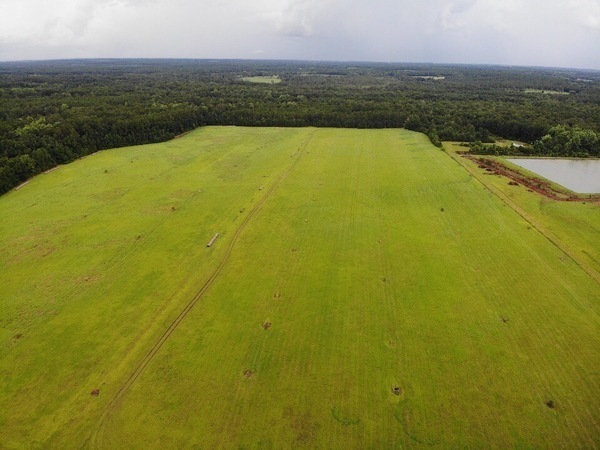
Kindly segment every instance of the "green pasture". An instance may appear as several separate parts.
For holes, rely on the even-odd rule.
[[[242,81],[251,82],[249,83],[270,84],[276,84],[281,83],[282,79],[278,76],[276,75],[274,76],[260,76],[244,77],[243,76]]]
[[[571,94],[569,92],[553,90],[548,90],[538,89],[528,88],[523,91],[526,93],[540,94],[551,95],[567,95]]]
[[[600,206],[597,195],[589,195],[590,201],[583,200],[579,202],[556,201],[534,192],[530,192],[526,187],[509,185],[509,180],[503,176],[487,175],[482,178],[488,184],[499,190],[510,199],[526,211],[527,215],[541,224],[544,229],[565,243],[572,254],[584,264],[588,265],[591,269],[600,274]],[[532,172],[508,161],[502,157],[488,157],[530,176],[540,178],[540,175]],[[455,143],[445,143],[446,148],[452,152],[464,149]],[[569,190],[550,180],[546,180],[560,192],[570,192]],[[476,164],[463,158],[464,163],[483,174],[483,170],[477,168]]]
[[[600,285],[570,257],[445,152],[433,147],[424,135],[403,130],[364,130],[207,127],[166,143],[101,152],[32,180],[29,184],[0,198],[0,406],[0,448],[364,448],[599,447],[600,441]],[[548,225],[572,245],[598,259],[600,218],[598,204],[557,205],[523,192],[513,197],[536,218],[545,211]],[[210,249],[205,246],[217,231],[221,235]]]

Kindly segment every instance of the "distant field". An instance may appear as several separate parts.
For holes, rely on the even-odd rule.
[[[525,93],[533,93],[551,95],[567,95],[571,94],[569,92],[552,90],[546,90],[529,88],[524,90]]]
[[[447,77],[443,76],[413,76],[413,78],[423,79],[428,80],[434,80],[436,81],[443,80]]]
[[[32,180],[29,184],[0,198],[0,269],[3,283],[0,307],[0,448],[310,448],[519,447],[594,448],[600,446],[600,283],[448,154],[432,146],[424,135],[403,130],[364,130],[207,127],[166,143],[101,152]],[[548,201],[528,192],[511,191],[499,177],[488,180],[580,254],[594,271],[600,256],[600,207],[596,204],[570,204]],[[205,246],[217,231],[221,235],[211,248]]]
[[[243,81],[254,83],[273,84],[279,83],[282,81],[279,76],[255,76],[253,77],[243,77],[242,80]]]

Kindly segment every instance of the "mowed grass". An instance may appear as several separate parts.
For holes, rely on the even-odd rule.
[[[526,211],[527,215],[541,224],[544,228],[566,244],[576,258],[600,274],[600,205],[597,200],[592,199],[579,202],[555,201],[535,192],[530,192],[526,187],[509,185],[510,180],[502,176],[483,176],[483,181],[499,190],[511,200]],[[514,168],[532,177],[539,177],[541,176],[522,168],[500,157],[491,157],[510,167]],[[486,170],[478,168],[476,163],[462,157],[462,162],[483,175]],[[446,148],[451,152],[465,149],[454,143],[445,143]],[[549,181],[563,191],[566,188]]]
[[[182,448],[234,448],[547,447],[597,447],[600,443],[600,286],[573,261],[421,134],[400,130],[250,129],[206,128],[165,144],[103,152],[38,178],[20,190],[0,198],[2,273],[0,380],[0,442],[6,447]],[[132,384],[126,383],[155,343],[219,266],[218,276]],[[222,234],[212,249],[205,246],[216,231]],[[590,216],[598,213],[594,205],[583,205]]]
[[[282,82],[281,78],[277,75],[273,76],[262,76],[244,77],[243,76],[242,81],[253,83],[266,84],[277,84]]]

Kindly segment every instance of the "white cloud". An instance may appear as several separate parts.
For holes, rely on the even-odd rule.
[[[441,22],[443,30],[455,31],[463,29],[468,25],[469,17],[472,7],[476,4],[475,0],[462,0],[464,1],[449,2],[444,6],[441,15]]]
[[[600,31],[600,1],[596,0],[572,0],[569,5],[577,18],[581,23],[584,26],[595,31]]]
[[[48,45],[66,43],[84,35],[90,22],[94,17],[95,11],[111,1],[109,0],[56,0],[52,2],[33,0],[4,0],[1,5],[2,13],[0,17],[0,40],[12,42],[28,42],[33,44]]]

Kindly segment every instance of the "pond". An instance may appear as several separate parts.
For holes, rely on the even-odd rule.
[[[508,161],[540,175],[573,191],[579,193],[600,193],[600,160],[572,159],[527,159],[508,159]]]

